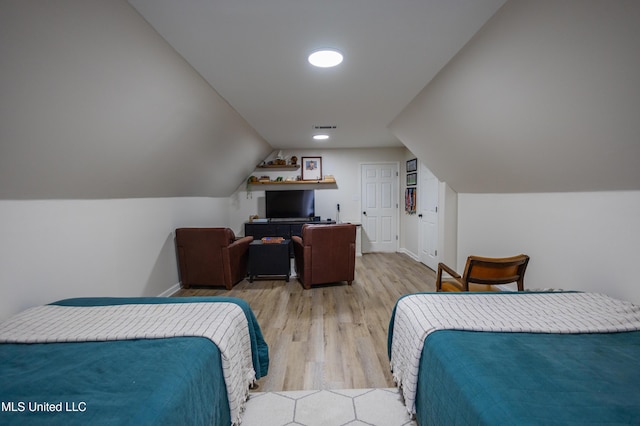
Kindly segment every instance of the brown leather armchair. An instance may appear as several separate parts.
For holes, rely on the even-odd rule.
[[[312,285],[345,281],[351,286],[354,279],[355,269],[356,226],[351,224],[320,225],[306,224],[302,228],[301,236],[292,236],[295,258],[295,262],[298,279],[303,285],[305,289],[309,289]]]
[[[178,228],[176,232],[176,242],[182,288],[189,288],[193,285],[198,286],[223,286],[229,290],[240,281],[245,278],[247,273],[248,253],[249,245],[254,238],[250,236],[236,239],[232,230],[228,228]]]

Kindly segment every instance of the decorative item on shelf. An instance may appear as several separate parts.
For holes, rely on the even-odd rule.
[[[313,180],[318,181],[322,179],[322,157],[302,157],[302,180]]]
[[[286,160],[283,154],[283,150],[279,150],[275,160],[273,160],[273,164],[279,166],[287,165],[286,164]]]
[[[296,180],[296,178],[292,176],[290,176],[286,178],[286,181],[289,182],[295,182]]]
[[[269,176],[262,176],[259,178],[259,182],[270,182],[271,180]]]
[[[278,244],[285,240],[284,239],[283,237],[262,237],[261,240],[263,244]]]
[[[326,182],[335,182],[335,179],[333,175],[325,175],[323,179]]]
[[[278,182],[283,182],[284,180],[285,179],[281,176],[279,176],[273,181]]]
[[[250,215],[249,218],[249,222],[251,223],[255,220],[259,219],[259,215]]]
[[[296,165],[298,160],[297,156],[292,156],[290,159],[290,164],[295,166]]]

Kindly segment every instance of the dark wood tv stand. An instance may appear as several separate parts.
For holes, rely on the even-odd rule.
[[[279,219],[263,222],[246,222],[244,226],[244,236],[252,236],[256,239],[260,239],[264,237],[282,237],[286,239],[291,239],[292,236],[301,236],[301,230],[303,225],[307,223],[312,224],[334,224],[337,222],[330,220],[286,220]]]

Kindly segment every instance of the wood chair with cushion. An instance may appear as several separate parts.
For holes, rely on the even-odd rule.
[[[438,268],[436,282],[436,291],[499,291],[499,289],[493,286],[502,284],[517,283],[517,287],[518,291],[524,291],[524,275],[529,260],[529,256],[521,254],[516,256],[503,258],[492,258],[476,256],[469,256],[465,267],[464,274],[461,276],[451,268],[442,263],[438,263]],[[450,275],[451,279],[443,280],[443,271]]]
[[[253,237],[249,236],[237,239],[230,228],[178,228],[176,232],[176,242],[181,282],[184,289],[193,286],[223,286],[230,291],[233,286],[246,277],[247,271],[249,244],[253,241]]]
[[[292,236],[295,258],[295,262],[298,279],[303,285],[305,289],[310,289],[312,285],[346,281],[350,286],[354,279],[355,267],[356,225],[351,224],[317,225],[305,224],[302,228],[301,236]]]

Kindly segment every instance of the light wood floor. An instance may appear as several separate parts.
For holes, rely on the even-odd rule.
[[[269,348],[270,364],[268,375],[258,381],[259,391],[273,391],[394,387],[387,352],[387,332],[392,309],[397,299],[404,294],[435,290],[435,272],[402,253],[372,253],[357,257],[355,282],[350,287],[346,283],[315,287],[306,291],[294,277],[288,283],[283,280],[254,280],[253,284],[245,280],[229,291],[222,289],[181,289],[173,296],[233,296],[246,300],[254,311]]]

